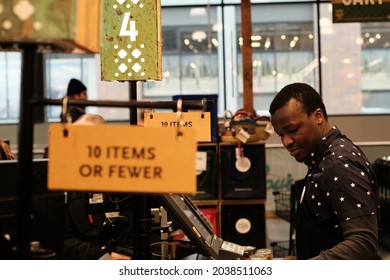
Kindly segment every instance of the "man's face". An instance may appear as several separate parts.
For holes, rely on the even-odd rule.
[[[302,103],[293,98],[287,104],[275,111],[274,115],[271,116],[271,122],[276,133],[280,136],[282,143],[290,153],[298,162],[303,162],[307,156],[314,152],[319,142],[323,136],[321,125],[323,118],[322,111],[319,109],[309,115],[304,111]]]

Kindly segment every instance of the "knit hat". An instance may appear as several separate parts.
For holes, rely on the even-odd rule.
[[[67,96],[71,96],[75,94],[78,94],[82,92],[87,90],[86,86],[80,81],[76,79],[71,79],[69,82],[67,90]]]

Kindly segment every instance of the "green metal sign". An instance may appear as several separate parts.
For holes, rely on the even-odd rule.
[[[106,81],[151,80],[162,80],[161,49],[161,7],[160,0],[104,0],[102,16],[103,20],[101,52],[101,78]]]
[[[58,45],[66,51],[72,51],[75,49],[80,49],[85,52],[98,53],[100,46],[100,16],[101,6],[100,0],[16,0],[0,0],[0,41],[27,42],[37,42],[50,43],[54,45]]]
[[[24,1],[16,0],[8,0],[0,2],[0,21],[1,25],[0,32],[0,40],[10,40],[14,41],[31,40],[69,39],[75,37],[76,1],[72,0],[63,1],[59,4],[57,0]]]
[[[379,22],[390,21],[390,0],[332,0],[333,10],[333,23],[360,22]]]

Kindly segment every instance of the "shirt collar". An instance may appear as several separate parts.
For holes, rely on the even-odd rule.
[[[341,135],[341,133],[339,129],[335,126],[333,126],[328,132],[321,140],[317,146],[316,150],[309,155],[304,161],[304,162],[307,166],[312,167],[314,166],[321,160],[324,153],[331,145],[334,140],[335,139]]]

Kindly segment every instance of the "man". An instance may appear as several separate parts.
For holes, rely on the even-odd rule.
[[[66,95],[70,98],[68,99],[81,100],[87,100],[88,96],[87,93],[87,89],[85,85],[80,81],[76,79],[73,78],[69,81],[67,89],[67,93]],[[75,122],[78,118],[84,114],[85,114],[85,106],[70,106],[68,112],[70,115],[72,122]],[[61,120],[62,122],[67,121],[61,113]]]
[[[378,259],[378,207],[375,184],[374,172],[366,157],[360,149],[356,146],[334,126],[330,125],[325,107],[319,94],[309,85],[302,83],[293,83],[283,88],[275,97],[270,106],[271,122],[275,131],[280,137],[283,145],[298,162],[302,162],[308,166],[308,172],[303,184],[297,193],[296,235],[297,259]]]

